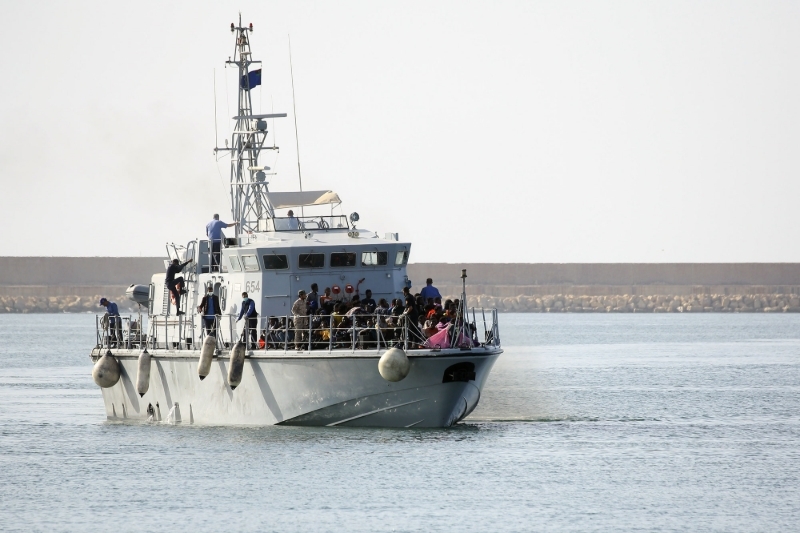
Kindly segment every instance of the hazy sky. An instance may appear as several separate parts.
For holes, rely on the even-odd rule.
[[[229,134],[236,98],[235,74],[223,64],[234,48],[229,26],[242,10],[244,23],[254,22],[254,57],[264,60],[264,85],[253,92],[255,110],[291,113],[275,125],[280,154],[264,161],[280,173],[270,179],[274,190],[297,189],[287,34],[291,37],[304,189],[335,189],[344,200],[344,212],[358,211],[364,228],[396,232],[413,243],[411,262],[565,262],[800,261],[800,183],[800,2],[553,2],[125,2],[4,2],[0,3],[2,82],[0,86],[0,207],[6,234],[1,255],[163,255],[165,242],[183,243],[200,235],[215,210],[228,220],[228,160],[214,160],[214,68],[216,77],[220,145]]]

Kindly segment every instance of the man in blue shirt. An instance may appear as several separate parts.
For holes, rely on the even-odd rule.
[[[423,302],[427,302],[429,298],[433,299],[437,298],[441,298],[441,294],[439,292],[437,288],[432,285],[432,279],[428,278],[426,281],[426,286],[420,291],[420,295],[423,299]]]
[[[242,335],[246,342],[248,330],[251,342],[250,346],[254,350],[257,346],[258,320],[258,314],[255,308],[255,302],[251,299],[249,299],[247,292],[242,292],[242,298],[243,298],[240,312],[237,321],[240,321],[243,317],[246,318],[245,327]]]
[[[220,257],[222,238],[222,229],[237,225],[239,222],[226,223],[219,220],[219,214],[213,214],[213,220],[207,224],[206,229],[207,236],[211,242],[212,253],[211,270],[213,272],[219,272]]]
[[[122,344],[123,341],[121,325],[121,318],[119,313],[117,304],[108,300],[104,296],[99,300],[99,305],[106,307],[106,311],[108,316],[109,334],[109,347],[116,347],[117,343]]]

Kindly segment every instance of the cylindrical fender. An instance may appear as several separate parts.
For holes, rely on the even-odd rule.
[[[200,380],[203,380],[210,372],[212,361],[216,348],[216,337],[208,335],[205,339],[202,346],[198,367],[198,373]]]
[[[140,354],[138,361],[137,382],[137,391],[142,398],[149,388],[151,364],[151,356],[146,349]]]
[[[242,381],[243,370],[246,347],[245,343],[238,341],[231,350],[228,377],[228,381],[231,389],[235,389]]]

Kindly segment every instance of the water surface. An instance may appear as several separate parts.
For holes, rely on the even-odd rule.
[[[479,406],[467,422],[446,430],[372,430],[352,428],[223,428],[106,422],[100,393],[91,380],[88,350],[95,339],[91,315],[0,315],[0,528],[5,531],[77,531],[111,529],[118,531],[566,531],[748,531],[797,530],[800,513],[800,315],[588,315],[501,314],[502,338],[506,351],[495,366]]]

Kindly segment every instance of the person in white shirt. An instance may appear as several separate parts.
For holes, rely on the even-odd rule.
[[[299,219],[295,217],[293,211],[289,209],[288,214],[288,218],[287,222],[288,226],[288,230],[300,230],[300,223]]]

